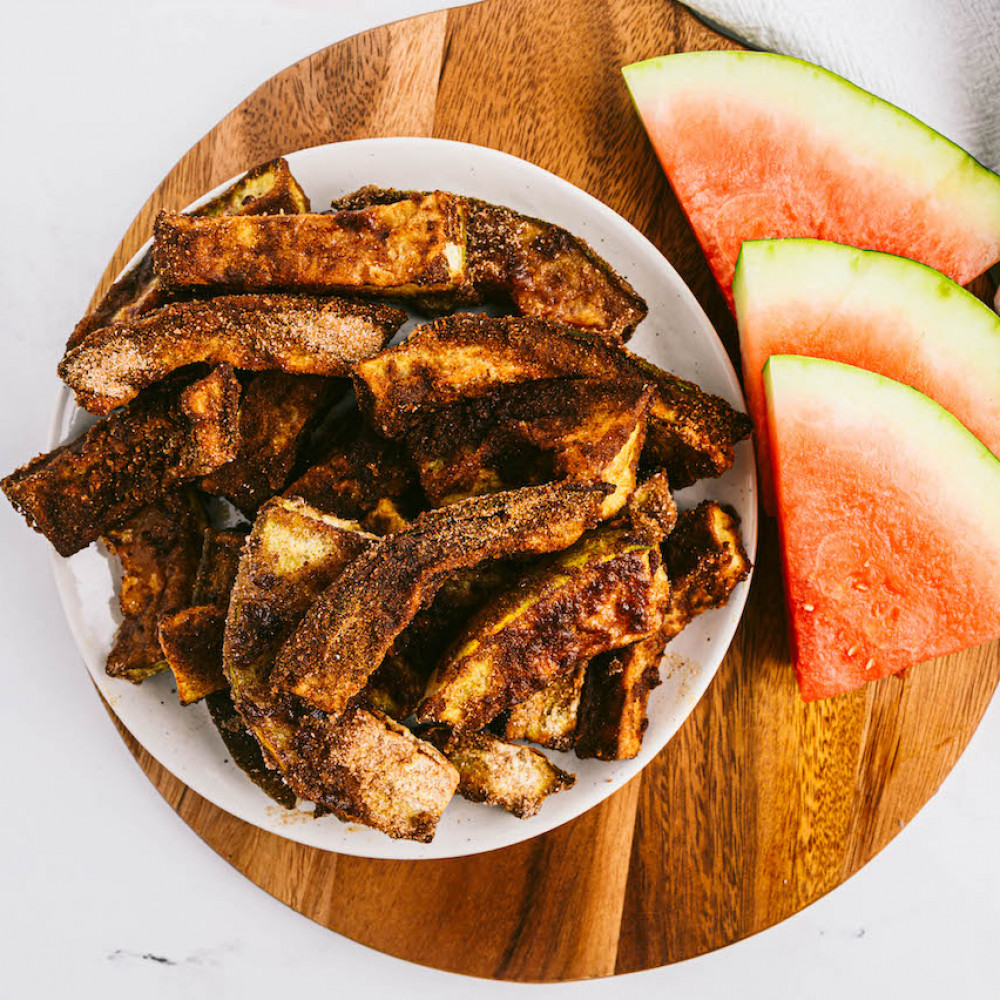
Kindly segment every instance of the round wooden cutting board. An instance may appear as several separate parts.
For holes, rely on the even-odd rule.
[[[505,980],[567,980],[649,969],[715,949],[781,921],[845,880],[891,840],[937,789],[973,734],[1000,676],[1000,643],[929,663],[855,693],[808,706],[800,702],[788,657],[774,522],[763,519],[756,573],[744,621],[714,682],[681,731],[643,774],[599,807],[558,830],[496,853],[442,861],[373,861],[325,853],[262,832],[210,805],[166,772],[126,735],[131,748],[157,788],[205,841],[258,885],[315,921],[383,952],[442,969]],[[482,4],[416,18],[355,36],[299,62],[262,85],[189,152],[158,187],[129,230],[105,274],[102,290],[149,235],[156,210],[178,207],[252,165],[301,147],[372,136],[434,136],[494,147],[546,167],[605,202],[646,234],[666,255],[699,298],[735,358],[734,324],[631,106],[619,69],[624,64],[673,51],[736,48],[670,0],[491,0]]]

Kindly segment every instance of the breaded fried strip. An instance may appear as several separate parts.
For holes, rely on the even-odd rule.
[[[232,459],[238,450],[237,420],[239,385],[228,366],[221,366],[207,377],[184,388],[175,383],[150,389],[121,412],[99,422],[74,441],[38,457],[0,482],[0,487],[31,527],[45,535],[62,556],[71,556],[116,524],[183,483],[207,474]]]
[[[414,492],[419,493],[415,471],[402,443],[386,440],[366,425],[357,409],[339,418],[334,435],[321,459],[285,489],[284,495],[300,497],[313,506],[327,513],[350,519],[360,519],[376,508],[380,500],[385,499],[402,503],[403,512],[410,513],[408,500]]]
[[[695,508],[680,515],[676,526],[663,545],[664,558],[672,585],[671,599],[665,616],[663,630],[668,639],[678,634],[693,618],[706,611],[723,606],[728,600],[733,590],[748,574],[751,566],[742,543],[739,519],[734,511],[714,501],[704,501]]]
[[[158,637],[164,660],[174,674],[179,700],[182,705],[192,704],[212,693],[226,688],[227,684],[222,673],[222,641],[226,612],[225,608],[209,604],[188,607],[160,619],[158,627]]]
[[[459,776],[458,793],[468,800],[500,807],[522,819],[536,815],[546,797],[575,785],[575,776],[560,769],[537,750],[506,742],[485,731],[454,736],[444,727],[432,727],[421,735],[437,746],[457,769]]]
[[[595,758],[607,761],[631,759],[638,754],[648,722],[646,710],[650,691],[660,683],[659,669],[667,637],[661,632],[625,648],[596,657],[588,665],[580,706],[575,745],[577,755],[582,758]]]
[[[219,529],[210,527],[205,530],[202,551],[192,595],[192,605],[213,604],[224,608],[228,607],[230,595],[235,579],[241,553],[248,533],[246,528]]]
[[[667,474],[661,470],[655,473],[638,485],[629,497],[621,517],[616,523],[628,524],[636,535],[650,541],[660,542],[673,531],[678,519],[677,508],[671,492]]]
[[[566,548],[596,521],[599,507],[610,488],[600,484],[550,484],[465,500],[443,509],[425,512],[404,530],[382,538],[350,565],[319,598],[277,656],[272,681],[275,690],[287,690],[337,718],[356,695],[417,611],[431,600],[449,574],[491,558],[502,558],[518,553],[543,553]]]
[[[309,212],[309,200],[291,173],[286,160],[280,158],[254,168],[223,192],[202,206],[186,214],[203,217],[215,217],[224,215],[287,214]],[[151,248],[132,269],[114,283],[97,305],[78,322],[66,345],[67,353],[94,330],[132,318],[163,304],[168,294],[154,274]]]
[[[352,705],[335,723],[310,717],[302,719],[292,740],[293,751],[300,762],[294,776],[307,789],[324,789],[321,803],[342,819],[360,822],[392,837],[427,842],[432,840],[440,816],[455,792],[460,778],[457,771],[433,745],[416,737],[409,730],[378,711]]]
[[[576,545],[533,570],[516,587],[491,604],[473,620],[437,666],[416,716],[422,722],[440,722],[459,732],[477,731],[503,710],[531,696],[556,679],[572,672],[579,661],[643,638],[660,628],[669,590],[656,544],[638,541],[623,529],[605,529],[586,534]]]
[[[733,464],[735,443],[750,435],[751,420],[721,399],[597,336],[534,319],[462,314],[439,319],[416,329],[404,342],[354,366],[355,386],[361,405],[381,432],[390,437],[400,437],[428,408],[438,409],[469,398],[483,397],[500,385],[563,377],[605,379],[620,387],[653,385],[655,392],[649,413],[643,461],[666,469],[674,488],[681,488],[702,477],[720,475]]]
[[[314,291],[369,293],[399,297],[451,290],[464,282],[466,270],[465,206],[448,193],[434,192],[421,199],[340,213],[198,219],[161,211],[155,222],[153,252],[156,275],[170,287],[212,286],[251,291],[290,288]]]
[[[174,675],[181,705],[188,705],[228,686],[222,670],[222,643],[226,612],[246,532],[242,530],[220,530],[209,528],[205,531],[203,548],[191,599],[191,606],[160,617],[158,628],[160,646],[167,664]]]
[[[468,272],[467,287],[427,303],[431,308],[480,301],[484,298],[509,299],[522,315],[536,317],[626,340],[647,313],[646,303],[625,280],[585,242],[560,227],[475,198],[456,196],[466,204]],[[333,203],[334,210],[356,209],[423,197],[421,193],[366,187]]]
[[[346,386],[343,381],[308,375],[289,375],[282,372],[266,371],[249,376],[245,381],[240,406],[239,421],[241,444],[236,458],[201,480],[200,488],[209,494],[225,497],[247,517],[252,520],[260,506],[286,486],[309,435]]]
[[[570,750],[573,746],[582,689],[587,665],[585,661],[580,663],[574,671],[556,679],[537,692],[500,715],[494,724],[500,735],[509,740],[524,739],[555,750]]]
[[[423,697],[427,681],[439,659],[473,614],[505,588],[512,586],[523,573],[523,567],[512,560],[494,560],[456,573],[448,578],[430,603],[421,609],[394,642],[382,663],[370,677],[354,702],[379,709],[400,722],[410,716]]]
[[[394,837],[428,840],[459,779],[456,772],[434,748],[415,739],[379,713],[353,706],[337,724],[319,712],[301,712],[295,701],[269,684],[275,654],[315,598],[374,539],[358,531],[357,524],[322,514],[300,500],[275,498],[261,509],[240,562],[226,624],[223,661],[235,705],[263,749],[265,760],[280,770],[286,783],[298,795],[316,802],[345,818],[359,820]]]
[[[490,395],[461,402],[429,414],[408,433],[406,441],[418,467],[424,492],[435,507],[467,497],[547,481],[608,482],[617,488],[602,505],[601,516],[607,518],[618,512],[635,486],[636,468],[645,438],[646,420],[653,389],[636,384],[621,387],[594,379],[549,379],[497,387]]]
[[[119,605],[123,619],[106,662],[106,673],[137,683],[165,669],[167,665],[158,641],[157,624],[161,616],[171,614],[190,602],[201,550],[204,515],[200,504],[192,492],[180,491],[144,507],[123,523],[107,532],[103,540],[110,552],[119,559],[121,567]]]
[[[77,403],[92,413],[104,414],[130,401],[141,390],[186,365],[201,362],[229,364],[247,370],[275,369],[294,374],[345,376],[353,362],[376,354],[405,320],[405,312],[388,306],[329,298],[276,294],[222,296],[209,300],[171,303],[139,318],[111,325],[91,334],[62,360],[57,373],[75,391]]]

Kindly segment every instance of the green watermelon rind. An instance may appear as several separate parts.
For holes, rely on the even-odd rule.
[[[763,369],[770,427],[774,428],[773,400],[777,381],[787,382],[789,391],[802,394],[806,399],[830,398],[844,401],[845,412],[864,420],[867,426],[874,424],[874,417],[882,415],[887,425],[899,425],[901,437],[919,441],[921,451],[927,454],[938,484],[947,486],[955,495],[956,510],[968,511],[974,506],[979,526],[990,531],[995,548],[1000,556],[1000,460],[956,418],[928,396],[907,385],[863,369],[833,361],[793,355],[771,355]],[[948,511],[943,511],[942,520],[948,519]],[[777,385],[778,392],[783,394],[783,385]],[[830,428],[831,433],[843,431]]]
[[[757,310],[794,310],[796,301],[805,303],[810,309],[829,301],[831,317],[849,305],[853,314],[888,312],[907,325],[914,339],[907,357],[912,360],[926,354],[932,361],[934,355],[951,362],[953,373],[964,369],[969,383],[980,388],[981,398],[990,397],[1000,401],[1000,316],[963,287],[931,267],[908,258],[827,241],[804,238],[746,241],[742,245],[734,276],[733,294],[738,324],[743,332]],[[744,378],[748,381],[756,375],[744,365]],[[745,362],[752,345],[743,342]]]
[[[794,237],[745,241],[741,246],[733,281],[733,294],[737,309],[749,310],[752,302],[784,302],[799,298],[838,301],[849,290],[853,295],[874,291],[875,280],[885,278],[885,284],[871,303],[882,306],[891,301],[892,308],[906,314],[914,328],[926,328],[932,319],[934,331],[942,333],[962,322],[961,336],[955,340],[955,347],[967,345],[970,357],[981,358],[980,350],[998,353],[997,370],[1000,374],[1000,316],[965,288],[937,270],[911,258],[819,239]]]
[[[878,156],[880,166],[935,194],[963,216],[962,221],[981,231],[1000,232],[1000,178],[965,150],[907,112],[857,86],[837,74],[793,57],[769,53],[735,51],[702,51],[662,56],[624,66],[622,71],[636,110],[643,118],[643,107],[669,100],[668,87],[705,94],[713,92],[746,102],[758,98],[762,106],[773,112],[779,110],[810,122],[820,133],[837,138],[845,150],[855,154],[859,149]]]

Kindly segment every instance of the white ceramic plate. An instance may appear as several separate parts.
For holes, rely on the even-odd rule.
[[[738,586],[726,607],[701,616],[669,645],[663,683],[650,697],[650,722],[640,755],[634,760],[609,764],[546,751],[560,766],[577,774],[576,786],[547,800],[536,817],[521,821],[497,808],[471,804],[457,796],[445,811],[432,844],[393,840],[377,832],[328,816],[316,821],[306,812],[283,810],[264,795],[231,761],[202,704],[181,708],[168,671],[137,686],[107,677],[103,666],[118,623],[116,570],[100,545],[94,545],[67,560],[53,555],[54,571],[68,621],[94,682],[126,728],[163,766],[206,799],[249,823],[300,843],[347,854],[379,858],[426,859],[473,854],[505,847],[552,829],[591,809],[639,773],[676,732],[708,686],[733,638],[746,598],[749,580]],[[524,161],[484,147],[425,138],[387,138],[325,145],[291,154],[286,159],[318,211],[328,207],[331,200],[368,183],[405,189],[445,189],[480,197],[559,224],[585,239],[633,284],[651,310],[628,346],[634,351],[744,409],[739,383],[721,343],[695,298],[665,258],[645,237],[603,204],[558,177]],[[753,559],[757,540],[757,504],[753,454],[749,441],[738,446],[735,466],[721,479],[704,481],[676,495],[682,509],[710,497],[732,505],[741,517],[746,548]],[[55,408],[51,447],[74,437],[92,420],[75,407],[66,389]]]

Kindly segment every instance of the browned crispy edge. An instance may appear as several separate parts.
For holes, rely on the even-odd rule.
[[[639,752],[648,723],[647,708],[649,694],[660,682],[659,667],[667,637],[661,632],[622,649],[595,657],[588,666],[580,703],[575,744],[576,756],[610,761],[634,758]]]

